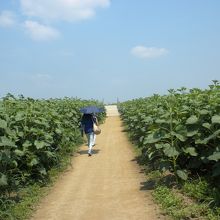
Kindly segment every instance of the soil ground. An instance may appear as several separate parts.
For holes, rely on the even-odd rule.
[[[135,155],[132,147],[123,131],[122,123],[119,116],[112,116],[107,118],[105,123],[101,126],[102,132],[97,138],[96,143],[93,149],[93,154],[90,158],[87,153],[87,145],[81,147],[73,158],[72,165],[65,173],[61,175],[57,182],[46,197],[42,201],[32,219],[33,220],[145,220],[166,219],[159,211],[157,207],[154,203],[151,196],[151,192],[144,187],[146,180],[146,176],[142,172],[135,159]]]

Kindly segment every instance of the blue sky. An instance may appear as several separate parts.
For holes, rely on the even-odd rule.
[[[207,88],[213,79],[220,80],[220,1],[214,0],[123,0],[0,0],[0,98],[9,92],[15,95],[22,95],[36,98],[65,97],[63,96],[103,100],[107,103],[114,102],[118,99],[122,101],[135,98],[149,96],[155,93],[164,94],[171,88],[177,89],[183,86],[190,88]]]

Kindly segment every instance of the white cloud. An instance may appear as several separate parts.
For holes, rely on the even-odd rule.
[[[54,39],[58,38],[60,35],[60,33],[55,29],[51,27],[44,25],[41,24],[35,21],[28,20],[24,22],[24,26],[28,34],[30,35],[33,40],[42,41]]]
[[[131,53],[135,56],[139,58],[148,59],[152,58],[156,58],[167,54],[169,52],[168,50],[164,48],[148,47],[141,46],[137,46],[133,48],[132,47]]]
[[[87,19],[92,17],[95,15],[95,11],[96,9],[101,7],[102,8],[108,7],[110,4],[110,0],[20,0],[22,9],[24,14],[28,16],[40,18],[44,21],[50,21],[57,20],[70,21],[70,22],[74,21]]]
[[[5,27],[9,27],[13,26],[16,22],[15,20],[15,16],[13,12],[9,11],[5,11],[7,10],[3,11],[0,13],[0,26]]]

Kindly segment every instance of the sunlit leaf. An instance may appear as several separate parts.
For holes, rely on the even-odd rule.
[[[175,157],[179,155],[179,153],[176,149],[175,147],[169,146],[170,147],[166,147],[163,152],[164,152],[165,155],[169,157]]]
[[[211,124],[207,123],[203,123],[202,126],[208,129],[211,129]]]
[[[4,128],[3,129],[7,128],[7,122],[4,120],[0,119],[0,128]]]
[[[214,115],[212,118],[212,123],[215,124],[220,124],[220,115]]]
[[[39,163],[37,159],[35,158],[34,158],[30,161],[29,166],[31,166],[32,167],[38,164]]]
[[[191,124],[197,124],[198,123],[198,119],[197,116],[193,115],[191,117],[187,119],[186,124],[190,125]]]
[[[0,186],[7,186],[8,184],[8,180],[6,175],[1,173],[0,174]]]
[[[189,155],[193,156],[197,156],[199,154],[195,151],[197,150],[193,147],[189,147],[183,150],[185,153],[191,154]]]
[[[16,146],[14,141],[11,140],[5,136],[4,136],[0,138],[0,146],[16,147],[14,146]]]
[[[17,149],[14,151],[16,155],[21,157],[22,155],[23,157],[25,153],[22,151]]]
[[[183,180],[187,180],[188,176],[186,172],[182,170],[177,170],[177,172],[176,172],[178,176],[179,177]]]
[[[188,131],[187,133],[187,137],[191,137],[198,134],[198,130],[191,130],[193,131]]]
[[[45,176],[46,175],[47,175],[46,169],[45,168],[41,168],[39,171],[41,174]]]
[[[216,152],[214,153],[212,154],[214,155],[209,156],[208,159],[211,160],[217,161],[220,160],[220,152]]]
[[[46,145],[47,147],[47,143],[43,141],[35,141],[34,144],[35,145],[37,149],[41,149],[45,147]]]

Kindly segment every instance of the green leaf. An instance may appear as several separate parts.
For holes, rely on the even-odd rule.
[[[47,175],[46,169],[44,168],[40,168],[39,172],[43,175],[45,175],[43,176]]]
[[[211,126],[211,124],[207,123],[203,123],[202,126],[210,130]]]
[[[155,123],[158,124],[166,124],[170,123],[166,120],[162,119],[159,119],[155,120]]]
[[[170,146],[170,144],[166,143],[167,144],[161,143],[163,144],[155,144],[156,149],[169,148]]]
[[[24,132],[21,131],[17,133],[18,136],[23,138],[24,136]]]
[[[19,166],[18,165],[17,161],[15,160],[13,160],[12,163],[14,166],[15,167]]]
[[[43,122],[37,119],[36,119],[32,121],[39,125],[43,125]]]
[[[218,115],[214,115],[212,118],[212,123],[216,124],[220,124],[220,116]]]
[[[183,180],[187,180],[188,176],[186,172],[182,170],[177,170],[176,174],[179,176],[177,177],[179,177]]]
[[[29,164],[29,166],[33,167],[34,166],[38,164],[39,163],[37,159],[35,158],[33,158]]]
[[[177,132],[172,132],[170,133],[179,139],[179,140],[183,142],[186,141],[187,137],[184,136],[184,135],[176,133]]]
[[[47,147],[47,143],[43,141],[37,141],[37,139],[34,143],[34,145],[35,145],[37,149],[41,149],[45,147],[46,145]]]
[[[22,112],[18,112],[15,117],[15,121],[22,121],[24,118],[24,113]]]
[[[151,160],[154,153],[155,152],[151,152],[148,154],[148,158]]]
[[[186,134],[187,131],[186,126],[185,126],[181,124],[180,124],[176,126],[175,131],[178,133],[182,134]]]
[[[198,112],[202,115],[207,115],[211,113],[211,112],[205,109],[200,110]]]
[[[56,128],[55,131],[57,134],[62,134],[62,131],[60,129]]]
[[[198,122],[198,119],[196,115],[192,115],[191,117],[187,119],[186,124],[190,125],[195,124],[199,123]]]
[[[7,186],[8,184],[7,176],[5,174],[1,174],[0,181],[0,186]]]
[[[1,146],[15,147],[16,146],[15,143],[16,142],[14,142],[7,137],[5,136],[4,136],[0,138],[0,146]]]
[[[163,152],[164,152],[165,155],[169,157],[174,157],[179,155],[179,152],[174,148],[176,147],[168,146],[170,147],[166,147]]]
[[[194,142],[197,144],[207,144],[210,140],[214,139],[220,134],[220,130],[215,131],[212,135],[211,135],[208,137],[204,139],[203,140],[199,139]]]
[[[22,145],[24,148],[29,148],[27,147],[32,146],[31,142],[26,140]]]
[[[187,133],[187,137],[191,137],[198,134],[198,130],[193,130],[195,131],[188,131]]]
[[[55,157],[56,154],[50,151],[45,151],[44,153],[46,154],[48,158],[52,158]]]
[[[185,153],[191,154],[189,155],[193,156],[197,156],[199,154],[195,151],[197,150],[193,147],[189,147],[183,150]]]
[[[140,143],[141,142],[144,140],[144,136],[141,136],[139,139]]]
[[[157,138],[152,134],[148,135],[144,140],[144,144],[149,144],[158,142],[160,139],[161,138]]]
[[[214,153],[212,154],[214,155],[209,156],[208,159],[211,160],[217,161],[220,160],[220,152],[216,152]]]
[[[7,127],[7,122],[4,120],[0,119],[0,128],[6,129]]]
[[[24,156],[25,153],[23,151],[16,149],[15,152],[16,155],[22,157],[20,156]]]

